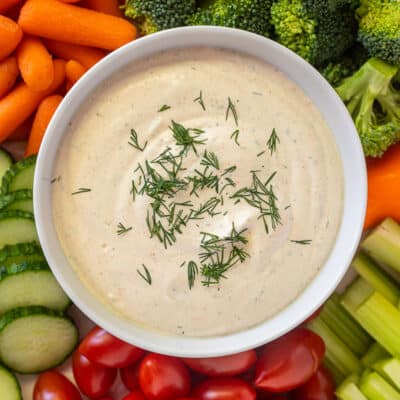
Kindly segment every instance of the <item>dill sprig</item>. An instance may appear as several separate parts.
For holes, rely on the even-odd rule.
[[[211,167],[217,170],[221,169],[220,168],[219,161],[217,157],[214,152],[208,152],[206,149],[203,155],[203,157],[200,163],[202,165]]]
[[[237,130],[236,130],[232,133],[230,137],[232,138],[230,139],[234,139],[235,143],[239,146],[240,146],[240,144],[238,140],[240,132],[238,128]]]
[[[168,110],[171,109],[171,106],[165,104],[157,111],[159,112],[163,112]]]
[[[193,150],[196,155],[197,155],[196,145],[203,145],[208,139],[198,139],[198,135],[204,134],[204,131],[200,129],[187,128],[180,124],[172,120],[169,129],[172,131],[174,139],[176,140],[176,145],[183,147],[182,154],[187,154],[190,148]],[[190,134],[193,132],[194,136]]]
[[[270,151],[271,156],[277,149],[277,144],[281,143],[280,142],[280,140],[278,136],[275,128],[273,128],[272,132],[267,142],[267,146]]]
[[[188,280],[188,285],[190,290],[193,288],[195,281],[197,274],[198,276],[199,270],[199,269],[197,265],[194,261],[189,261],[187,268]]]
[[[117,226],[117,234],[120,235],[121,235],[130,231],[131,229],[132,231],[132,227],[126,227],[120,222]]]
[[[130,138],[128,144],[136,149],[142,151],[142,153],[147,146],[148,143],[147,140],[143,146],[140,146],[138,139],[138,135],[135,129],[131,129]]]
[[[80,188],[76,191],[71,193],[71,195],[76,195],[84,193],[91,192],[91,189],[89,188]]]
[[[220,203],[221,205],[221,199],[216,197],[212,197],[205,202],[200,204],[196,210],[192,209],[188,219],[190,220],[194,220],[203,219],[205,214],[207,214],[212,217],[213,217],[220,214],[220,212],[215,212],[216,208]]]
[[[152,278],[150,273],[146,265],[142,264],[142,265],[144,272],[145,273],[141,272],[138,268],[137,271],[138,275],[150,285],[152,284]]]
[[[194,99],[193,102],[196,103],[196,102],[199,103],[203,110],[206,111],[206,109],[205,104],[203,100],[202,92],[201,90],[199,96]]]
[[[262,151],[255,156],[259,157],[264,154],[265,154],[265,150],[263,151]]]
[[[290,240],[290,242],[302,245],[310,245],[312,242],[312,240],[308,239],[304,240]]]
[[[230,97],[228,97],[228,104],[226,112],[226,120],[228,120],[230,113],[233,116],[236,126],[238,126],[238,115],[235,104],[232,101]]]

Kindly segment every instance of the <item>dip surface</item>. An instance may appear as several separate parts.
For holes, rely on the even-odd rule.
[[[165,52],[139,62],[104,84],[85,104],[77,118],[72,121],[58,155],[53,185],[53,215],[58,235],[67,258],[85,284],[104,304],[122,317],[142,326],[167,334],[191,336],[212,336],[236,332],[256,325],[273,316],[297,298],[319,271],[332,249],[342,216],[343,182],[341,163],[331,132],[317,108],[298,86],[274,68],[254,58],[224,50],[205,48],[196,48]],[[145,182],[138,165],[145,169],[145,161],[166,179],[160,163],[153,162],[163,153],[172,155],[182,164],[176,178],[187,185],[172,197],[162,197],[166,204],[176,203],[175,216],[180,209],[183,216],[191,216],[175,235],[176,241],[165,246],[154,234],[151,239],[146,216],[153,217],[152,198],[140,191]],[[244,254],[242,261],[237,260],[215,281],[201,269],[211,258],[204,262],[204,243],[214,237],[225,250],[225,259],[233,249],[227,237],[232,237],[233,230],[246,240],[236,244]],[[186,131],[200,143],[185,148],[173,136],[173,121],[186,129],[199,129]],[[199,182],[203,172],[217,176],[219,187],[201,188],[191,194],[195,182]],[[204,150],[217,156],[219,169],[204,164]],[[214,205],[210,212],[199,212],[209,200]],[[129,146],[131,128],[137,135],[137,142]],[[255,177],[265,184],[266,192],[254,185]],[[168,218],[155,215],[159,221],[168,227]],[[258,193],[258,202],[251,201],[251,193]],[[136,189],[131,193],[133,179]]]

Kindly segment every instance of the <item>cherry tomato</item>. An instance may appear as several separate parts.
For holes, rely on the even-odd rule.
[[[80,351],[75,351],[72,358],[72,366],[75,380],[81,392],[90,398],[97,399],[107,395],[109,390],[114,382],[117,374],[117,370],[105,367],[101,365],[92,362],[83,355],[78,352]]]
[[[138,390],[137,390],[130,393],[124,397],[123,398],[122,400],[146,400],[146,399],[142,392]]]
[[[333,400],[335,397],[335,386],[332,378],[329,372],[324,368],[320,367],[316,373],[302,386],[293,392],[293,400]]]
[[[180,359],[153,353],[145,356],[141,362],[139,370],[139,380],[140,386],[145,396],[150,400],[174,400],[178,397],[184,397],[189,394],[191,385],[189,371]]]
[[[127,366],[132,364],[139,360],[143,356],[144,352],[143,350],[120,340],[99,327],[94,327],[82,341],[79,347],[79,352],[91,361],[110,368],[118,368]]]
[[[120,373],[121,379],[124,385],[128,390],[132,391],[136,390],[140,388],[139,381],[139,368],[140,364],[136,363],[136,364],[125,367],[120,369]]]
[[[101,397],[103,398],[99,399],[100,400],[114,400],[110,397]]]
[[[75,386],[63,375],[56,371],[48,371],[41,374],[36,382],[34,389],[33,400],[82,400],[82,398]]]
[[[256,391],[246,382],[237,378],[214,378],[205,381],[196,387],[193,392],[194,399],[202,400],[256,400]]]
[[[183,358],[182,360],[193,370],[207,376],[214,377],[221,377],[234,376],[242,373],[248,370],[257,360],[256,352],[254,350],[250,350],[237,354],[228,356],[209,358]]]
[[[324,343],[320,337],[314,333],[304,328],[299,328],[276,340],[266,345],[256,365],[256,372],[255,383],[256,387],[272,392],[286,392],[297,388],[309,380],[317,370],[323,360],[325,349]]]

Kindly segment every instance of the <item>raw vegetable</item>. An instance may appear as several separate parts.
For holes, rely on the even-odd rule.
[[[40,375],[34,387],[33,400],[82,400],[82,398],[75,386],[63,375],[56,371],[49,371]]]
[[[322,367],[320,367],[316,373],[302,386],[298,389],[295,390],[292,394],[292,398],[295,400],[334,400],[335,396],[335,386],[329,371]]]
[[[87,69],[81,64],[75,60],[71,60],[67,62],[66,67],[66,75],[68,82],[72,85],[74,84],[83,76]]]
[[[5,149],[1,148],[0,149],[0,179],[2,179],[6,172],[11,166],[13,162],[13,160],[11,156]]]
[[[44,137],[44,135],[53,115],[57,109],[59,105],[63,99],[63,97],[58,95],[53,95],[46,98],[40,103],[35,116],[27,145],[25,152],[25,157],[38,153],[40,148],[41,143]]]
[[[20,3],[21,3],[22,0],[2,0],[0,3],[0,14],[3,14],[9,10],[16,5]]]
[[[0,365],[0,391],[2,400],[22,400],[21,388],[17,379],[13,373],[7,370],[7,369]]]
[[[135,391],[134,391],[125,396],[122,400],[146,400],[145,395],[144,397],[143,393],[138,390],[137,390]]]
[[[112,15],[119,17],[120,17],[124,16],[120,8],[118,0],[85,0],[80,4],[84,7],[97,11],[107,14]]]
[[[120,372],[120,376],[123,383],[126,388],[131,391],[136,390],[140,388],[139,379],[139,371],[140,363],[136,363],[126,367],[121,368],[119,372]]]
[[[193,391],[194,398],[200,400],[210,400],[214,399],[223,400],[256,400],[256,393],[250,384],[242,380],[235,378],[213,378],[205,381],[199,384]]]
[[[0,60],[2,60],[10,55],[15,49],[21,40],[22,38],[22,31],[19,25],[17,24],[11,19],[0,14]]]
[[[2,98],[14,85],[17,79],[19,72],[18,65],[15,57],[10,57],[0,62],[0,98]]]
[[[33,189],[33,181],[34,171],[36,163],[36,154],[29,157],[21,160],[16,163],[9,168],[3,177],[2,181],[1,190],[1,194],[7,194],[16,191],[26,189]]]
[[[40,261],[44,261],[44,257],[40,247],[37,243],[33,242],[29,242],[27,243],[19,243],[11,246],[7,246],[3,247],[0,251],[0,277],[7,273],[8,269],[14,265],[12,264],[19,264],[23,262]]]
[[[375,370],[391,384],[398,390],[400,390],[400,360],[394,358],[391,358],[378,362],[373,365],[373,369]]]
[[[376,363],[380,361],[390,357],[390,355],[379,343],[375,342],[370,346],[370,347],[366,353],[364,355],[361,360],[364,366],[370,368]]]
[[[16,309],[8,312],[0,317],[0,358],[5,365],[16,372],[27,374],[40,372],[54,367],[62,363],[71,353],[75,347],[78,341],[78,331],[73,321],[59,312],[36,306],[32,306]]]
[[[389,383],[378,374],[376,372],[372,372],[363,377],[360,382],[360,388],[362,392],[368,399],[377,400],[400,400],[400,393],[393,388]]]
[[[354,376],[351,376],[345,380],[339,387],[336,392],[337,397],[341,400],[368,400],[361,391],[357,385],[358,385],[359,381],[358,377]]]
[[[33,213],[33,200],[32,202],[33,195],[31,189],[24,189],[16,191],[0,196],[0,210],[15,210],[15,209],[28,212]]]
[[[55,0],[28,0],[22,8],[18,22],[24,31],[31,34],[43,37],[87,46],[99,47],[104,49],[113,50],[135,39],[136,37],[136,30],[134,26],[124,19],[79,7],[74,5],[62,3]]]

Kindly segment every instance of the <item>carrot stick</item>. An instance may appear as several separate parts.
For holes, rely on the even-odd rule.
[[[57,108],[62,101],[63,97],[58,95],[51,95],[53,96],[46,97],[40,104],[36,113],[34,121],[32,127],[27,146],[25,152],[25,157],[39,152],[39,148],[51,119]]]
[[[51,85],[54,77],[54,71],[52,58],[40,39],[27,36],[24,37],[17,50],[17,59],[19,68],[23,79],[29,88],[35,91],[44,91]]]
[[[71,60],[67,62],[66,67],[66,77],[69,83],[72,85],[76,83],[86,71],[86,68],[76,61],[75,60]]]
[[[82,6],[87,8],[107,14],[112,15],[119,17],[123,17],[123,13],[119,7],[119,1],[117,0],[85,0],[82,2]]]
[[[2,142],[35,111],[42,100],[57,89],[65,80],[65,62],[62,60],[54,60],[54,79],[51,86],[47,90],[40,92],[33,91],[24,83],[20,84],[5,97],[0,100],[0,142]]]
[[[400,208],[399,204],[400,198],[400,143],[389,149],[381,159],[370,159],[367,164],[368,170],[368,204],[364,229],[371,228],[380,222],[386,217],[391,217],[400,222]]]
[[[68,3],[76,3],[80,1],[81,0],[60,0],[61,2]]]
[[[12,20],[4,16],[0,15],[0,60],[5,58],[12,53],[22,39],[22,31],[18,24],[17,24]]]
[[[15,57],[9,57],[0,63],[0,98],[2,98],[14,85],[19,74],[17,62]]]
[[[0,3],[0,14],[3,14],[22,1],[20,0],[1,0]]]
[[[13,131],[7,139],[7,141],[18,141],[27,140],[29,136],[31,129],[33,121],[33,116],[32,116],[26,120],[18,127]]]
[[[135,39],[137,35],[136,28],[130,23],[122,18],[115,17],[69,4],[64,3],[54,0],[28,0],[22,8],[18,22],[25,32],[39,36],[71,43],[113,50]]]
[[[76,60],[86,68],[89,69],[99,61],[106,56],[105,52],[101,50],[89,47],[72,44],[48,39],[47,38],[44,42],[46,46],[52,54],[64,59],[69,60]]]

